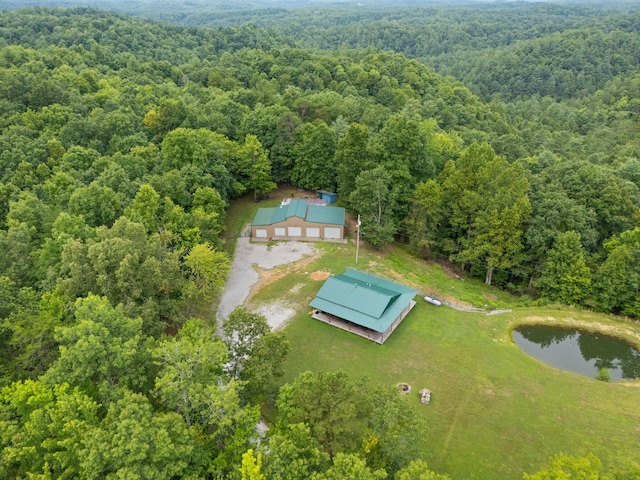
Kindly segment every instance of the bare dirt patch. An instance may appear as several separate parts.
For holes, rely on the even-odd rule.
[[[292,270],[304,268],[318,256],[319,252],[312,243],[300,242],[283,242],[273,245],[250,242],[249,238],[243,237],[238,239],[230,274],[218,307],[217,316],[219,324],[237,307],[245,304],[250,297],[263,286],[281,278]],[[261,307],[268,322],[274,329],[293,315],[296,311],[283,304],[275,303]]]
[[[315,271],[310,274],[310,278],[315,281],[321,281],[325,280],[331,275],[330,272],[322,271]]]
[[[269,285],[276,282],[285,277],[288,271],[287,269],[282,269],[282,268],[271,270],[264,270],[254,267],[258,273],[258,280],[253,286],[247,296],[246,300],[250,300],[262,287]]]
[[[435,261],[442,269],[444,273],[448,275],[450,278],[454,278],[458,280],[463,280],[463,277],[459,275],[453,265],[449,262],[445,260],[440,259]]]
[[[319,253],[316,249],[314,253],[299,260],[284,264],[270,270],[261,269],[259,266],[253,266],[258,273],[259,279],[252,287],[246,299],[245,303],[250,301],[262,288],[271,284],[279,280],[292,273],[297,273],[303,270],[318,257]]]
[[[289,320],[295,315],[296,311],[292,308],[287,307],[286,305],[280,302],[275,302],[275,303],[260,305],[254,312],[264,316],[272,330],[276,330],[284,327]]]

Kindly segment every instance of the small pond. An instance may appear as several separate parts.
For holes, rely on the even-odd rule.
[[[632,346],[625,342],[603,334],[592,333],[582,330],[561,328],[543,325],[517,327],[512,333],[514,341],[521,349],[530,355],[546,363],[558,368],[597,378],[600,368],[608,368],[611,381],[628,380],[640,378],[640,352]]]

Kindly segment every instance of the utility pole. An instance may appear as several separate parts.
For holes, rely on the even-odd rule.
[[[357,265],[358,261],[359,244],[360,232],[360,225],[361,227],[360,215],[358,215],[357,225],[357,232],[356,251],[356,255],[355,262]]]

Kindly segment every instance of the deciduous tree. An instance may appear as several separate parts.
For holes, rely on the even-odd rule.
[[[122,197],[115,192],[111,188],[101,186],[94,182],[87,187],[78,188],[69,198],[69,213],[83,216],[88,225],[96,227],[102,225],[111,226],[114,222],[122,213]]]
[[[79,478],[87,474],[82,465],[84,460],[83,451],[86,439],[99,427],[99,405],[77,387],[73,388],[64,382],[51,387],[39,381],[28,380],[11,384],[0,391],[0,475],[5,478]]]
[[[370,468],[384,470],[390,475],[409,465],[412,460],[419,458],[421,453],[418,445],[415,441],[427,428],[423,419],[415,416],[407,406],[407,398],[399,393],[397,388],[367,387],[367,395],[371,404],[371,409],[369,413],[362,447],[367,464]]]
[[[394,480],[450,480],[450,476],[436,473],[429,469],[427,463],[421,460],[414,460],[407,466],[397,472],[394,477]]]
[[[555,480],[565,478],[569,479],[576,478],[587,480],[597,480],[601,479],[602,469],[602,462],[592,454],[582,457],[575,457],[562,453],[552,457],[549,462],[549,468],[541,470],[533,474],[524,473],[523,480]]]
[[[226,370],[233,378],[244,381],[243,397],[246,402],[255,404],[266,397],[275,393],[277,379],[283,375],[283,363],[289,350],[289,343],[282,333],[272,332],[264,316],[247,311],[245,307],[239,306],[223,322],[224,341],[229,348],[230,360],[226,366]]]
[[[409,214],[405,220],[405,224],[411,243],[427,250],[442,250],[442,244],[448,241],[447,230],[447,209],[444,202],[444,191],[441,185],[435,180],[428,180],[417,185],[412,197]]]
[[[368,146],[369,138],[368,127],[360,124],[352,123],[348,128],[346,134],[339,140],[335,154],[336,176],[337,190],[340,197],[348,200],[349,196],[356,188],[356,179],[361,172],[368,169],[373,168],[372,161]]]
[[[590,294],[591,286],[591,272],[585,261],[584,250],[581,244],[579,232],[570,231],[558,235],[552,249],[548,252],[543,272],[541,276],[536,283],[544,297],[571,305],[580,303]]]
[[[113,308],[106,298],[93,295],[76,300],[75,309],[76,324],[57,328],[55,337],[60,346],[60,356],[42,378],[48,384],[67,382],[75,386],[80,386],[95,393],[100,400],[113,399],[118,390],[123,388],[146,393],[147,387],[147,370],[149,363],[148,342],[142,333],[142,318],[127,318],[120,307]]]
[[[504,158],[497,156],[488,144],[473,144],[463,153],[458,161],[447,163],[442,174],[442,184],[445,194],[445,203],[450,206],[449,222],[455,242],[457,251],[451,257],[463,264],[478,263],[486,267],[485,283],[491,284],[494,268],[507,269],[519,264],[523,258],[524,245],[522,239],[525,226],[531,211],[527,193],[529,186],[521,164],[509,164]]]
[[[595,277],[594,287],[598,306],[606,311],[619,313],[636,317],[640,316],[640,253],[640,227],[626,231],[603,244],[608,253],[605,261],[599,268]]]
[[[333,190],[335,186],[334,154],[336,147],[336,141],[335,134],[323,120],[317,120],[312,123],[306,123],[297,128],[295,132],[295,144],[294,148],[295,162],[291,170],[291,181],[295,184],[311,190],[324,189]]]
[[[387,473],[383,470],[371,470],[363,459],[354,454],[338,453],[333,460],[333,464],[328,468],[326,472],[320,473],[315,473],[311,476],[311,480],[342,480],[347,478],[354,480],[383,480],[387,478]]]
[[[153,233],[157,231],[159,227],[159,220],[160,196],[150,184],[143,184],[139,189],[130,205],[125,210],[125,215],[129,220],[143,224],[145,226],[148,233]]]
[[[266,151],[262,146],[256,136],[248,134],[245,138],[244,143],[239,149],[237,154],[238,158],[232,171],[238,178],[243,187],[254,193],[254,199],[257,199],[258,195],[264,195],[274,190],[278,186],[272,181],[271,170],[271,165]]]
[[[267,477],[262,473],[262,456],[259,451],[255,456],[253,449],[250,449],[242,455],[242,464],[240,471],[242,480],[266,480]]]
[[[223,323],[224,340],[229,349],[230,359],[227,369],[230,375],[234,378],[239,379],[244,363],[252,354],[259,340],[271,331],[265,317],[261,315],[247,311],[245,307],[240,306],[235,309]]]
[[[398,197],[397,191],[392,184],[392,176],[385,167],[380,166],[370,170],[364,171],[357,176],[355,189],[349,196],[349,202],[355,212],[361,216],[362,227],[361,229],[364,239],[374,247],[380,248],[392,241],[397,229],[397,224],[395,216],[396,201]]]
[[[276,404],[280,415],[279,422],[282,428],[290,424],[305,423],[310,427],[312,436],[317,439],[326,451],[332,458],[339,452],[356,450],[363,418],[367,415],[366,403],[360,387],[343,372],[325,372],[313,373],[308,371],[299,375],[295,381],[282,387]]]
[[[90,478],[106,477],[121,478],[142,478],[156,480],[185,476],[189,473],[201,473],[188,471],[193,468],[194,438],[186,427],[182,418],[176,413],[156,413],[147,398],[139,394],[125,391],[120,399],[109,404],[107,414],[100,427],[84,434],[84,447],[81,451],[81,477]]]
[[[227,360],[227,350],[223,342],[212,339],[212,334],[205,329],[200,320],[188,320],[175,338],[164,340],[153,350],[153,356],[160,369],[156,377],[154,393],[166,408],[179,414],[183,417],[187,426],[195,425],[206,426],[223,420],[215,417],[216,406],[224,408],[225,390],[235,390],[233,385],[229,385],[223,374],[223,367]]]
[[[310,478],[313,473],[325,471],[330,464],[329,457],[324,451],[316,439],[312,437],[309,426],[302,423],[288,425],[275,432],[270,433],[264,448],[263,461],[263,470],[267,478],[278,478],[282,480],[295,480],[303,478]]]
[[[198,244],[193,247],[185,257],[184,263],[188,267],[189,271],[188,279],[189,283],[185,286],[184,295],[187,301],[187,317],[191,316],[190,313],[200,309],[208,310],[215,295],[219,293],[223,286],[230,269],[230,261],[225,252],[217,251],[207,244]]]

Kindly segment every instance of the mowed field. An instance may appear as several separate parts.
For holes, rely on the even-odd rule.
[[[532,473],[545,466],[550,456],[562,452],[572,455],[596,454],[606,466],[640,461],[640,383],[607,383],[550,367],[522,352],[511,340],[511,329],[518,324],[539,322],[582,326],[615,334],[640,345],[640,323],[566,307],[518,307],[517,299],[475,280],[463,280],[439,266],[417,259],[399,246],[380,252],[361,246],[357,266],[355,262],[355,245],[351,239],[347,244],[315,244],[322,254],[268,272],[249,300],[250,306],[279,303],[298,312],[284,330],[292,345],[283,382],[292,381],[301,371],[343,370],[355,377],[366,377],[372,382],[388,385],[407,382],[415,391],[406,400],[407,407],[426,420],[427,430],[415,441],[421,443],[424,458],[435,471],[449,474],[453,480],[472,479],[520,479],[523,472]],[[385,344],[379,345],[311,319],[308,304],[319,289],[326,274],[342,273],[348,267],[353,267],[416,287],[422,292],[477,306],[488,305],[513,311],[494,315],[462,312],[446,307],[436,307],[418,298],[417,305]],[[433,391],[431,405],[420,405],[417,391],[426,386]]]
[[[446,307],[436,307],[421,300],[383,346],[311,319],[307,305],[322,284],[313,272],[341,273],[348,266],[354,267],[354,244],[321,246],[324,254],[310,263],[287,266],[287,274],[263,286],[252,298],[253,303],[281,301],[288,306],[298,305],[299,312],[284,330],[291,343],[284,381],[290,381],[305,370],[344,370],[355,377],[367,377],[373,382],[390,385],[406,381],[415,391],[427,386],[433,393],[431,405],[421,405],[417,393],[406,399],[407,406],[426,419],[428,430],[415,441],[423,444],[424,457],[434,470],[447,473],[454,479],[516,479],[542,468],[553,454],[563,452],[574,455],[596,454],[607,465],[640,460],[640,385],[607,383],[550,367],[525,354],[511,341],[511,329],[517,324],[540,322],[580,324],[617,333],[630,339],[640,338],[640,328],[637,324],[602,315],[566,308],[519,308],[504,301],[504,294],[484,287],[480,282],[463,281],[449,275],[438,265],[428,265],[401,251],[381,253],[361,250],[358,268],[410,284],[431,293],[446,289],[450,298],[457,291],[460,297],[479,299],[484,294],[489,301],[513,308],[513,312],[494,315],[462,312]]]

